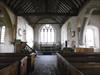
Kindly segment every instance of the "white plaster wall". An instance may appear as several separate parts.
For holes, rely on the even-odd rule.
[[[78,44],[78,40],[77,27],[77,16],[76,16],[69,18],[69,21],[68,19],[62,27],[61,34],[61,43],[64,45],[61,47],[64,47],[66,39],[68,42],[67,43],[68,47],[72,47],[72,41],[75,41],[75,44],[76,48]],[[75,36],[73,38],[72,35],[72,31],[75,31]]]
[[[62,50],[65,46],[65,41],[69,41],[67,39],[67,30],[68,32],[67,27],[67,22],[62,26],[61,31],[61,40]]]
[[[28,45],[32,48],[33,46],[34,36],[33,38],[34,34],[34,31],[32,27],[26,24],[26,40]]]
[[[24,42],[28,42],[26,43],[31,47],[33,47],[34,35],[34,30],[33,29],[23,17],[19,16],[18,15],[17,21],[18,19],[17,23],[17,35],[16,39],[19,39]],[[18,33],[20,32],[18,30],[21,29],[22,33],[21,37]]]
[[[26,35],[24,31],[26,31],[26,26],[27,22],[26,21],[23,17],[19,16],[17,18],[17,30],[16,39],[20,39],[21,41],[26,42]],[[19,35],[19,29],[21,29],[21,35]]]

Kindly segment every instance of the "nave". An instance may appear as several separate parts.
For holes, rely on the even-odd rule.
[[[57,67],[57,55],[37,55],[35,63],[34,71],[32,75],[60,75],[59,71]]]
[[[0,75],[100,75],[100,0],[0,0]]]

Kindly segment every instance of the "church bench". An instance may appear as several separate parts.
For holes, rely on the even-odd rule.
[[[26,54],[22,53],[0,53],[0,57],[4,58],[2,57],[6,58],[7,57],[14,57],[11,59],[15,60],[17,59],[18,56],[18,59],[22,57],[27,56],[28,57],[27,62],[27,69],[28,71],[26,72],[31,72],[34,68],[35,59],[36,55],[35,53]],[[13,60],[8,60],[11,61]],[[4,61],[6,61],[5,59]],[[16,59],[15,59],[15,58],[16,58]]]
[[[0,69],[1,69],[11,64],[12,63],[0,63]]]
[[[95,63],[97,62],[92,63],[94,62],[88,63],[83,63],[80,62],[76,63],[70,63],[79,69],[84,69],[95,68],[93,69],[97,68],[95,69],[99,68],[100,70],[100,63]]]
[[[65,53],[67,54],[62,55],[64,54],[61,54],[64,58],[65,59],[68,61],[74,66],[82,72],[85,74],[83,75],[100,75],[100,59],[99,61],[100,57],[100,53],[71,53],[73,54],[69,53],[71,54]],[[78,57],[78,55],[79,55],[79,56]]]
[[[31,64],[34,64],[35,60],[34,61],[36,54],[34,53],[27,54],[21,53],[0,53],[0,57],[5,57],[3,56],[10,57],[19,57],[24,56],[28,56],[28,58],[31,62]]]
[[[26,75],[27,73],[27,56],[17,57],[11,57],[7,56],[4,56],[0,57],[0,64],[8,65],[6,64],[11,65],[13,65],[11,64],[18,61],[19,63],[19,67],[18,65],[19,70],[19,74],[22,75]]]
[[[16,63],[8,64],[3,64],[5,63],[1,64],[0,65],[0,75],[20,75],[19,72],[18,68],[19,69],[18,65],[19,67],[19,62],[14,62]]]
[[[84,63],[81,62],[77,63],[70,63],[85,74],[83,75],[100,75],[100,63],[95,63],[97,62],[92,63],[94,62],[88,63]]]
[[[86,52],[88,53],[82,53],[76,52],[68,53],[67,51],[63,51],[58,53],[63,54],[63,56],[68,56],[75,57],[73,56],[77,57],[81,57],[80,56],[84,57],[91,56],[100,56],[100,52],[96,52],[90,53]]]
[[[61,74],[62,75],[85,75],[83,73],[76,68],[65,59],[59,54],[57,52],[57,62],[58,68]]]
[[[75,48],[75,52],[82,53],[93,53],[94,52],[94,48]]]
[[[99,61],[100,57],[100,53],[60,53],[62,56],[70,62],[100,62],[100,59]]]

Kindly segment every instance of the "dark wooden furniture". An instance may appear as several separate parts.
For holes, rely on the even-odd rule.
[[[80,71],[85,75],[100,75],[100,53],[78,53],[80,52],[76,53],[67,53],[63,52],[65,53],[60,53],[60,55],[62,55],[65,60],[66,58],[66,62],[67,61]]]
[[[83,73],[77,69],[71,64],[66,60],[59,54],[57,52],[57,56],[58,60],[57,58],[58,64],[58,68],[61,74],[62,75],[83,75]]]
[[[75,48],[75,52],[84,53],[89,53],[94,52],[94,48]]]
[[[18,65],[19,67],[19,62],[16,62],[11,64],[7,63],[0,63],[0,75],[19,75],[19,69]]]
[[[5,64],[3,65],[5,69],[5,65],[9,66],[10,64],[10,67],[13,63],[18,62],[19,62],[19,66],[17,66],[19,71],[18,70],[18,75],[28,75],[31,71],[32,68],[34,68],[34,64],[35,60],[34,61],[35,57],[35,53],[28,54],[16,53],[0,53],[0,64]],[[0,67],[1,67],[1,66],[0,65]],[[11,73],[11,75],[12,75],[12,74]]]
[[[6,65],[6,68],[8,66],[12,67],[12,64],[16,62],[19,62],[19,65],[17,66],[18,67],[18,71],[17,71],[19,75],[27,75],[27,56],[18,56],[18,57],[2,56],[2,57],[0,57],[0,63],[1,65],[4,64],[4,66]],[[5,67],[4,67],[5,68]],[[10,69],[9,70],[10,70]]]

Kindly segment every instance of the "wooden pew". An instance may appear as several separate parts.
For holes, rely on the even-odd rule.
[[[23,53],[0,53],[0,59],[4,59],[5,58],[5,59],[8,58],[9,59],[9,62],[13,62],[15,60],[16,61],[17,59],[20,60],[21,58],[27,56],[28,58],[27,58],[27,63],[26,60],[22,62],[21,60],[21,63],[23,63],[22,65],[24,65],[27,64],[27,72],[29,72],[27,74],[29,73],[32,72],[32,69],[34,69],[35,56],[36,56],[35,53],[31,53],[31,54],[23,54]],[[8,60],[1,60],[5,62],[7,62]],[[1,58],[1,57],[3,57]],[[9,58],[8,57],[9,57]],[[25,69],[25,68],[24,69]]]
[[[94,48],[75,48],[75,52],[84,53],[89,53],[94,52]]]
[[[63,52],[65,53],[60,53],[64,58],[71,62],[100,62],[99,58],[100,60],[100,53],[74,53],[76,52],[72,53],[67,53]]]
[[[100,75],[100,63],[70,63],[82,72],[85,74],[83,75]]]
[[[1,64],[0,65],[0,75],[19,75],[19,69],[18,71],[19,67],[18,69],[19,63],[20,62],[14,62],[16,63],[8,64],[3,64],[5,63]]]
[[[60,54],[74,66],[82,72],[85,74],[83,75],[100,75],[100,53],[63,53],[65,54],[61,53]]]
[[[73,66],[66,60],[59,54],[57,52],[57,56],[58,68],[61,73],[61,75],[82,75],[84,74]]]
[[[17,57],[11,57],[7,56],[4,56],[0,57],[0,64],[3,65],[1,64],[7,65],[11,65],[16,62],[18,61],[19,62],[19,66],[17,66],[19,70],[19,72],[18,70],[19,75],[27,75],[27,56],[23,56],[19,57],[21,56]]]

